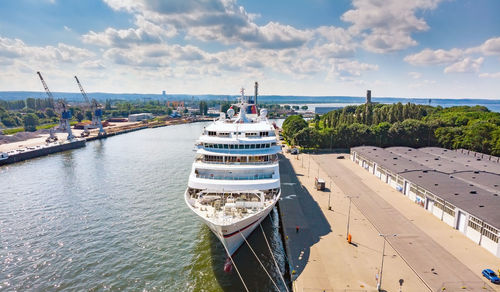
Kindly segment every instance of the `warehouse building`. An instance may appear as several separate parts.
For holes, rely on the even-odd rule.
[[[155,118],[154,117],[152,113],[140,113],[138,114],[130,114],[128,117],[128,121],[131,122],[135,122],[147,120]]]
[[[463,233],[469,238],[500,258],[499,232],[500,228],[500,163],[499,158],[461,149],[457,150],[451,150],[434,147],[428,147],[417,149],[406,147],[396,147],[382,148],[369,146],[351,148],[350,158],[355,162],[400,192],[408,198],[444,222]]]

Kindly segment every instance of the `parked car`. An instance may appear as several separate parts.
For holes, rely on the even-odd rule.
[[[500,278],[496,275],[494,271],[490,269],[484,269],[482,272],[483,276],[485,277],[493,283],[498,284],[500,284]]]
[[[342,159],[346,158],[342,155],[340,155],[335,158],[337,159]]]
[[[297,148],[292,148],[291,150],[291,154],[295,154],[293,155],[299,154],[299,149]]]

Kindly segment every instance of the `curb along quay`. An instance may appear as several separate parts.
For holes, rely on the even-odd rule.
[[[304,154],[292,155],[286,152],[280,159],[280,172],[283,196],[279,203],[279,212],[282,224],[284,242],[289,264],[290,275],[294,291],[383,291],[500,291],[498,285],[493,286],[481,276],[481,270],[487,267],[498,269],[500,262],[495,256],[434,216],[430,216],[424,209],[401,196],[400,192],[381,181],[348,158],[349,154]],[[316,190],[315,177],[325,180],[326,187],[324,191]],[[348,234],[351,240],[347,241]]]

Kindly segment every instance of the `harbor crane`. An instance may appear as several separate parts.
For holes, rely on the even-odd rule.
[[[99,131],[98,136],[102,136],[106,135],[106,132],[103,127],[102,122],[102,109],[100,104],[94,99],[90,100],[87,95],[77,76],[74,76],[75,79],[79,87],[80,91],[86,102],[89,105],[92,112],[92,122],[91,124],[92,128],[99,128]],[[89,131],[88,132],[88,128],[86,125],[83,135],[85,134],[88,135]]]
[[[70,111],[68,106],[64,99],[58,99],[55,103],[55,111],[60,115],[59,128],[67,132],[68,135],[66,140],[70,141],[76,139],[72,132],[70,124],[70,121],[72,117],[71,111]],[[38,70],[37,73],[40,79],[48,97],[53,100],[55,100],[45,81],[43,78],[41,73]],[[51,128],[50,132],[50,136],[45,140],[48,142],[56,141],[57,137],[55,134],[55,130]]]

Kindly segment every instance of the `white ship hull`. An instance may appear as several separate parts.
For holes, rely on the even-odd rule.
[[[198,215],[202,222],[208,226],[221,242],[224,246],[229,255],[233,255],[244,242],[247,237],[253,232],[272,210],[279,199],[281,194],[281,192],[277,195],[274,203],[268,206],[260,212],[230,224],[218,224],[203,216],[193,207],[189,201],[189,197],[186,190],[185,197],[186,203],[191,210]]]
[[[280,197],[281,193],[280,186],[279,159],[278,154],[282,150],[278,142],[275,128],[267,118],[267,110],[263,109],[258,113],[256,104],[257,94],[257,82],[254,101],[246,97],[242,88],[240,100],[236,105],[239,109],[239,115],[234,118],[234,111],[232,107],[228,110],[227,114],[221,113],[220,118],[205,128],[196,143],[197,155],[193,164],[185,194],[185,200],[187,205],[212,231],[219,238],[229,256],[235,253],[245,240],[259,225],[271,211]]]

